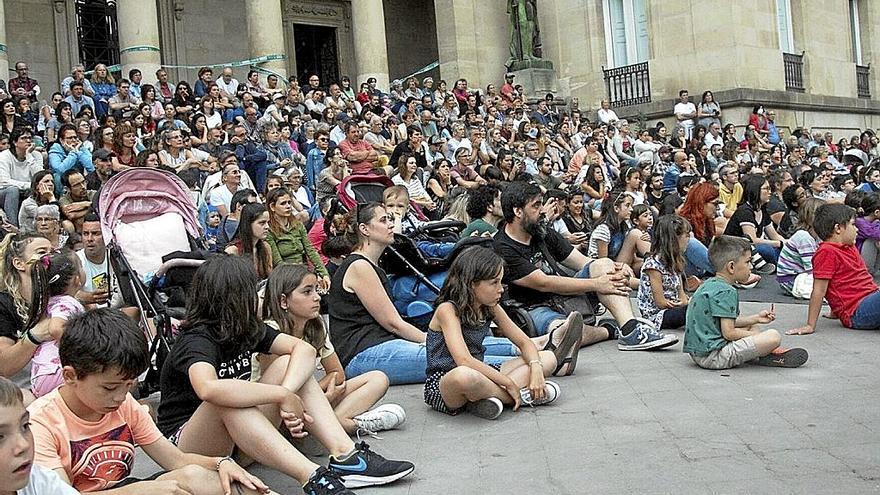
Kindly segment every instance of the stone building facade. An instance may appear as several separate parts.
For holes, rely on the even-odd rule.
[[[777,109],[778,121],[785,127],[818,125],[843,131],[880,127],[880,69],[872,63],[880,58],[880,3],[870,0],[537,0],[544,57],[555,64],[558,95],[579,98],[581,109],[596,109],[602,99],[612,99],[619,115],[650,121],[669,117],[679,89],[688,88],[693,98],[710,88],[725,110],[725,120],[742,124],[755,103],[765,103]],[[124,72],[134,65],[142,69],[148,82],[159,65],[170,66],[171,79],[195,81],[197,66],[284,55],[260,66],[284,75],[320,71],[325,80],[348,74],[356,84],[373,75],[382,87],[437,60],[439,67],[423,74],[442,77],[450,83],[462,76],[476,89],[501,82],[509,52],[508,0],[2,0],[0,8],[0,74],[16,60],[26,60],[45,91],[54,90],[73,64],[81,62],[84,27],[81,9],[109,3],[118,38],[112,46]],[[624,74],[610,84],[605,79],[612,69]],[[244,79],[244,67],[235,76]]]

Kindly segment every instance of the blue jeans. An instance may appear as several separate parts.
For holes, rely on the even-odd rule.
[[[757,244],[757,243],[753,245],[757,251],[766,262],[776,264],[778,260],[780,249],[775,247],[768,244]]]
[[[568,315],[565,315],[548,306],[537,306],[527,310],[533,322],[537,335],[543,335],[548,332],[550,324],[555,320],[566,319]],[[591,278],[590,272],[590,268],[592,261],[588,261],[579,272],[574,277],[584,279]]]
[[[253,181],[257,193],[261,194],[265,189],[268,173],[268,167],[271,162],[267,161],[261,162],[245,162],[242,167],[243,170],[248,173],[248,175]]]
[[[9,223],[18,227],[19,202],[21,193],[17,186],[9,186],[0,190],[0,205],[1,205]]]
[[[880,290],[865,297],[859,304],[851,319],[851,328],[865,330],[875,330],[880,329]]]
[[[351,378],[375,370],[383,371],[388,377],[391,385],[418,383],[424,383],[426,379],[426,369],[427,365],[425,344],[421,344],[399,339],[394,339],[363,350],[353,358],[345,368],[346,377]],[[484,339],[483,344],[487,349],[483,360],[488,364],[499,364],[518,355],[518,349],[508,339],[489,336]]]
[[[698,240],[691,236],[688,242],[684,255],[686,262],[685,272],[690,275],[702,276],[706,274],[714,275],[715,270],[710,261],[708,255],[708,248]]]

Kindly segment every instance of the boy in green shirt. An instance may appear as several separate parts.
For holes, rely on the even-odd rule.
[[[732,368],[749,361],[757,365],[787,367],[798,367],[805,363],[808,357],[807,351],[801,348],[787,349],[780,347],[781,335],[774,329],[760,331],[756,326],[773,322],[775,318],[774,310],[765,310],[753,315],[740,317],[738,295],[733,284],[745,282],[751,273],[751,246],[747,239],[723,235],[714,240],[709,249],[709,258],[716,270],[716,276],[704,282],[691,298],[687,313],[683,351],[690,354],[696,364],[703,368],[716,370]]]

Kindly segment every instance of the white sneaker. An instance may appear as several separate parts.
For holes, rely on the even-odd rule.
[[[404,409],[400,406],[396,404],[383,404],[369,411],[363,413],[353,418],[359,429],[372,433],[397,428],[405,422],[406,416]]]
[[[535,406],[546,405],[551,403],[558,399],[561,392],[561,389],[559,385],[553,381],[545,380],[544,392],[544,396],[542,399],[533,401],[530,405]]]

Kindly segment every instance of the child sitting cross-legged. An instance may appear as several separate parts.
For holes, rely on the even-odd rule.
[[[504,404],[513,405],[515,411],[524,402],[533,405],[547,404],[557,399],[560,389],[556,383],[545,380],[554,370],[561,359],[551,351],[538,351],[536,346],[509,318],[499,304],[502,292],[503,259],[492,251],[481,247],[470,247],[456,257],[451,266],[445,283],[436,301],[437,307],[429,327],[426,340],[427,364],[424,397],[426,404],[437,411],[452,415],[466,410],[479,417],[493,420],[501,414]],[[498,358],[487,356],[484,340],[489,334],[489,321],[495,321],[499,331],[521,350],[521,356]],[[580,346],[580,332],[565,331],[567,338],[558,347],[564,353],[572,351],[576,354]],[[582,316],[575,311],[568,319],[568,328],[582,328]]]
[[[799,348],[787,350],[780,347],[781,335],[774,329],[759,331],[757,325],[770,323],[776,319],[773,310],[763,310],[756,314],[748,316],[740,316],[737,290],[733,285],[747,280],[751,272],[751,243],[745,238],[723,235],[713,241],[709,249],[709,257],[716,271],[716,276],[705,281],[691,298],[686,317],[686,326],[683,348],[699,367],[710,369],[726,369],[738,366],[748,361],[764,366],[797,367],[805,363],[808,357],[807,351]]]
[[[684,271],[684,252],[690,239],[691,225],[685,218],[675,215],[665,215],[660,217],[655,228],[650,254],[644,261],[638,293],[638,306],[643,317],[651,321],[657,328],[664,329],[680,328],[684,325],[689,301],[682,283],[682,275]]]
[[[64,481],[80,492],[127,494],[165,494],[180,493],[222,495],[234,488],[240,493],[269,493],[268,488],[257,478],[246,472],[228,457],[185,454],[164,437],[147,412],[128,392],[137,378],[148,366],[150,357],[144,334],[133,321],[117,310],[102,308],[81,314],[69,320],[58,346],[65,384],[30,404],[28,408],[35,447],[34,463],[55,472]],[[165,470],[145,480],[130,477],[137,453],[137,446]]]
[[[813,286],[809,304],[807,324],[802,327],[790,330],[786,333],[796,335],[809,334],[815,331],[823,299],[827,300],[832,314],[837,316],[845,327],[856,329],[880,329],[880,293],[856,246],[858,231],[856,224],[856,210],[848,206],[840,204],[824,204],[817,209],[813,226],[817,236],[822,240],[812,260],[813,272]]]

